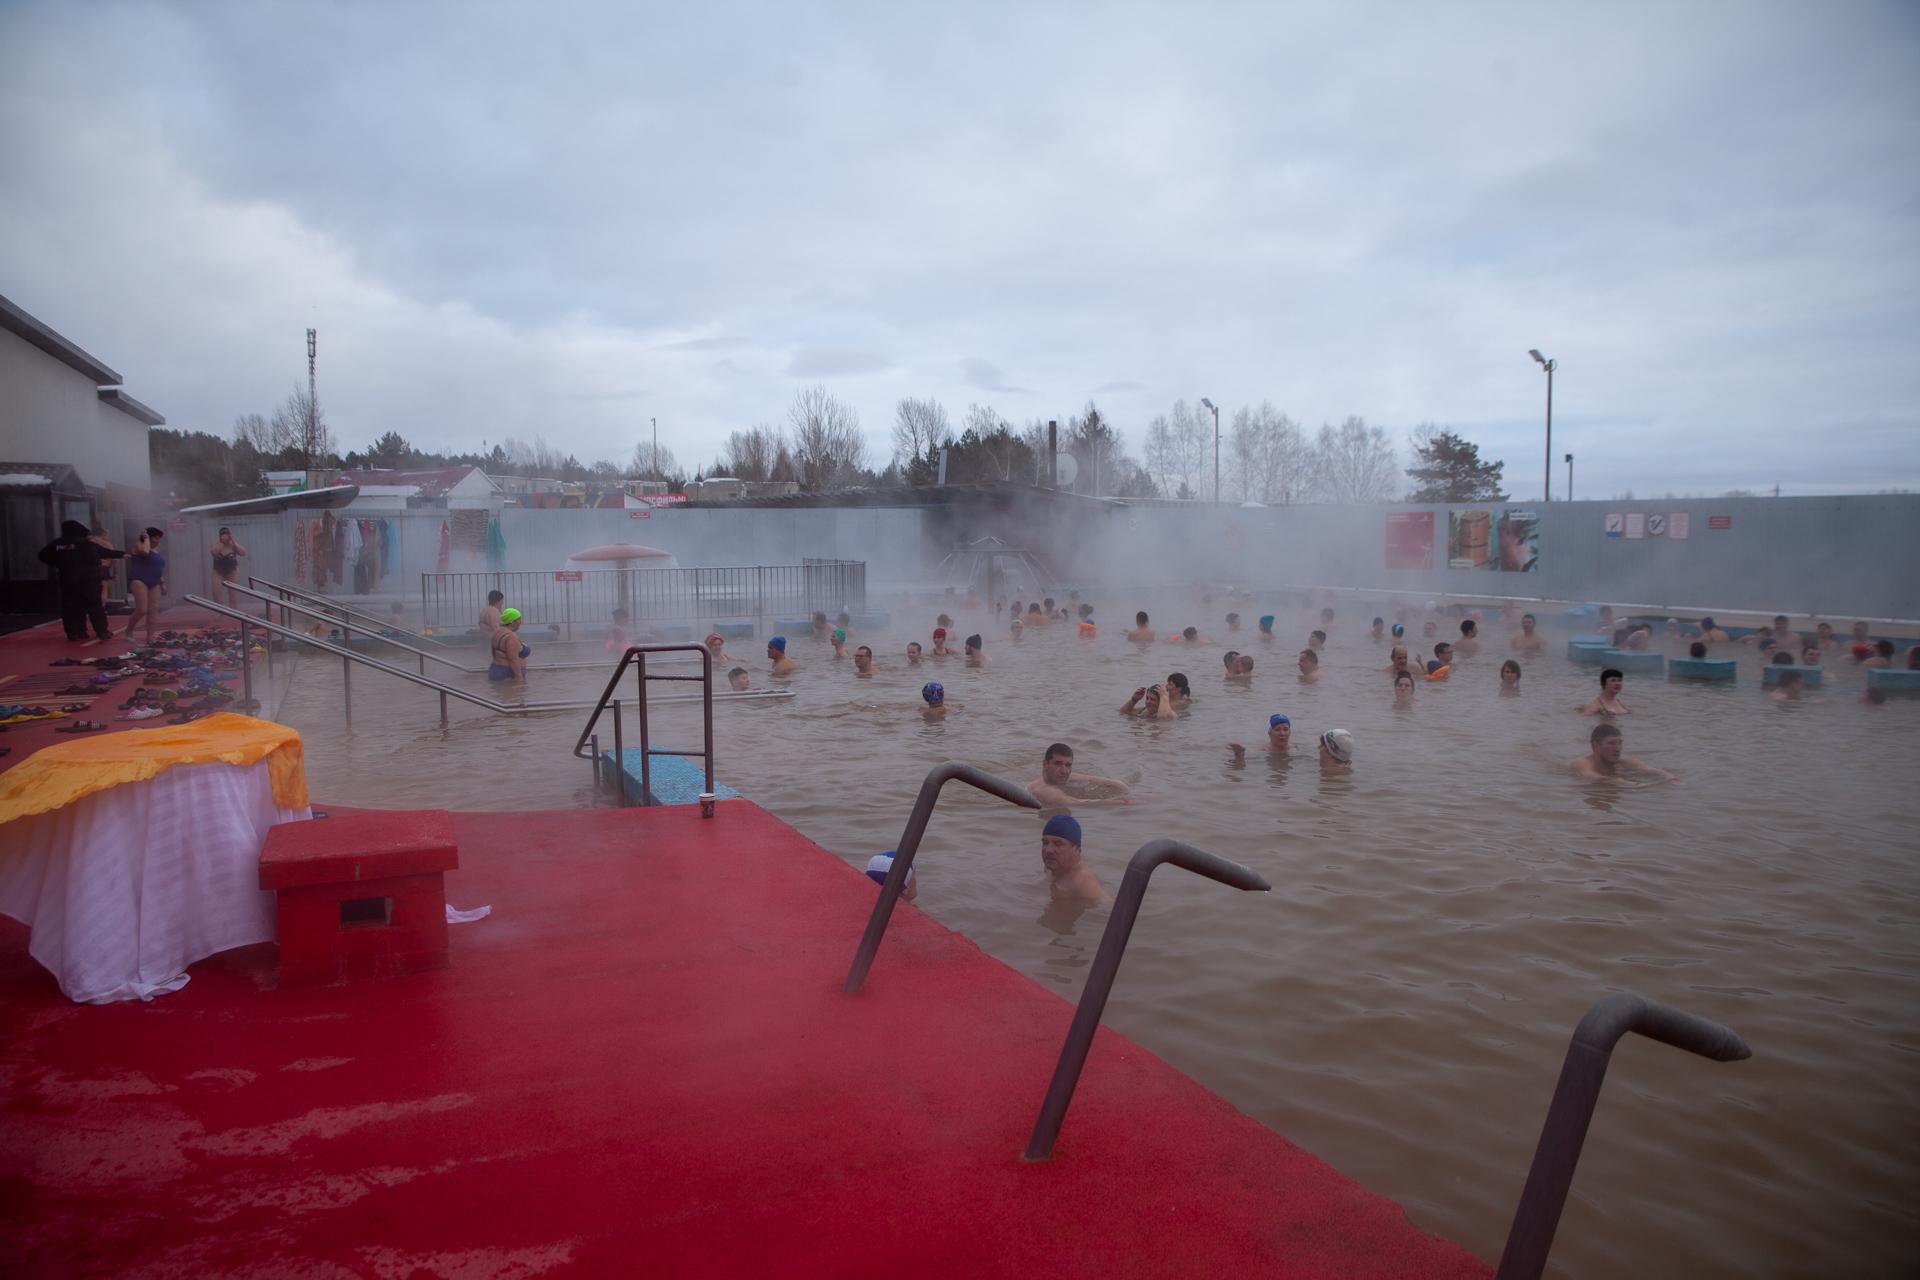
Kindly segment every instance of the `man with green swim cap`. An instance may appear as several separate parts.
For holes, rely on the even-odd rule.
[[[499,628],[494,635],[491,647],[491,664],[488,672],[489,680],[524,680],[526,659],[530,656],[531,648],[521,641],[519,634],[522,615],[518,609],[510,607],[501,610]]]

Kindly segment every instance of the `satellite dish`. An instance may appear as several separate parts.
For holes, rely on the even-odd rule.
[[[1077,477],[1078,471],[1077,459],[1071,453],[1061,452],[1056,454],[1057,476],[1057,482],[1062,485],[1071,485]]]

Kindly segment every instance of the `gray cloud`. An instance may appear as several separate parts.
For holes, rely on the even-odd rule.
[[[1002,394],[1025,396],[1034,394],[1031,389],[1010,384],[1004,373],[997,365],[979,357],[968,357],[961,362],[962,377],[966,385],[982,390]]]
[[[1557,356],[1555,448],[1578,453],[1580,489],[1920,487],[1920,365],[1909,354],[1920,314],[1920,20],[1910,4],[1807,5],[1691,3],[1553,12],[1523,24],[1498,5],[1426,13],[1331,4],[1266,11],[1202,4],[1112,18],[988,2],[963,14],[749,5],[746,15],[608,5],[563,7],[532,25],[513,8],[463,8],[461,41],[436,39],[442,16],[424,8],[16,1],[0,8],[0,289],[128,375],[130,390],[179,424],[223,431],[237,413],[268,410],[304,372],[304,328],[321,329],[321,393],[348,446],[393,429],[428,447],[542,433],[583,457],[623,457],[650,416],[680,457],[710,457],[730,429],[782,416],[796,378],[825,380],[878,431],[901,396],[1021,398],[1021,415],[1068,416],[1094,391],[1137,449],[1147,419],[1177,398],[1273,404],[1311,426],[1358,412],[1398,433],[1424,419],[1455,425],[1537,487],[1544,385],[1527,347]],[[984,357],[955,362],[956,350],[1017,358],[1019,385]]]

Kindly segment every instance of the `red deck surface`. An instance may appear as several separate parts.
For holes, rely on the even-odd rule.
[[[491,919],[454,927],[449,969],[352,987],[274,990],[274,946],[250,947],[198,964],[186,989],[145,1005],[73,1006],[25,953],[25,929],[0,920],[0,1272],[68,1276],[352,1275],[409,1277],[813,1275],[1010,1276],[1484,1276],[1486,1267],[1112,1031],[1100,1032],[1052,1161],[1030,1165],[1019,1159],[1071,1016],[1071,1006],[902,902],[862,995],[837,990],[877,889],[871,882],[748,801],[723,801],[711,822],[691,808],[456,815],[462,867],[447,880],[455,906],[493,905]]]
[[[39,749],[69,740],[74,735],[57,733],[58,728],[82,720],[112,724],[108,732],[150,726],[152,722],[119,722],[120,706],[142,682],[136,677],[126,678],[93,695],[60,695],[53,689],[90,681],[97,673],[96,668],[49,665],[59,658],[89,659],[125,654],[144,642],[119,636],[128,621],[124,615],[109,615],[115,637],[102,643],[89,630],[85,641],[68,641],[58,620],[0,637],[0,705],[25,701],[54,707],[88,702],[88,709],[50,720],[6,726],[0,730],[0,746],[12,750],[0,758],[0,773],[18,764]],[[203,608],[188,605],[162,611],[156,631],[196,631],[218,626],[231,631],[236,624]],[[240,683],[237,675],[232,685],[238,698]]]

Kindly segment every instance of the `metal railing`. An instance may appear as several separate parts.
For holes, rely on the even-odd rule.
[[[249,646],[251,631],[267,632],[341,658],[343,665],[343,712],[348,729],[352,723],[351,671],[355,665],[374,669],[409,683],[431,689],[439,694],[441,724],[447,724],[449,697],[499,714],[516,716],[583,709],[596,705],[588,700],[505,703],[473,693],[293,629],[242,612],[227,605],[200,596],[188,595],[185,600],[238,622],[243,651]],[[791,690],[734,692],[718,696],[728,701],[791,697]],[[241,666],[246,701],[253,704],[251,659]],[[693,702],[693,696],[672,696],[654,700],[663,703]]]
[[[425,650],[410,642],[422,638],[408,634],[405,638],[395,634],[390,622],[368,626],[369,615],[350,609],[329,608],[324,605],[309,605],[285,598],[278,599],[251,588],[228,582],[228,589],[262,602],[265,616],[270,619],[275,609],[325,621],[338,628],[343,646],[350,647],[355,640],[376,642],[413,655],[418,661],[420,674],[424,675],[429,661],[469,675],[486,674],[487,666],[462,663],[440,653]],[[537,670],[604,670],[606,660],[542,661]],[[269,672],[272,666],[272,650],[268,649]],[[440,646],[444,651],[458,652],[446,646]],[[461,648],[472,651],[469,643]],[[343,612],[352,618],[340,616]]]
[[[930,770],[924,779],[892,861],[891,868],[875,904],[842,989],[850,994],[861,990],[896,903],[901,894],[942,787],[949,781],[958,780],[1022,807],[1036,810],[1042,807],[1039,801],[1025,788],[967,764],[951,760]]]
[[[1270,892],[1272,886],[1266,879],[1245,866],[1178,841],[1159,838],[1141,846],[1129,862],[1088,976],[1023,1158],[1031,1162],[1049,1158],[1089,1052],[1151,876],[1163,862],[1244,891]]]
[[[1573,1035],[1501,1258],[1496,1280],[1535,1280],[1542,1275],[1614,1047],[1627,1034],[1634,1032],[1721,1063],[1750,1058],[1751,1050],[1736,1033],[1722,1025],[1628,993],[1618,993],[1598,1000],[1581,1020]]]
[[[652,805],[651,762],[654,755],[699,756],[705,765],[705,793],[714,792],[712,653],[702,644],[678,643],[628,646],[576,741],[573,756],[592,758],[596,783],[600,775],[600,751],[594,729],[609,706],[613,712],[615,784],[620,807],[627,804],[622,703],[614,696],[626,671],[631,667],[636,673],[634,698],[640,733],[640,785],[642,805]],[[649,681],[700,682],[703,722],[702,749],[654,748],[651,743]],[[701,675],[649,674],[646,662],[650,654],[695,652],[700,659]],[[703,809],[703,816],[712,816],[711,809]]]
[[[605,627],[615,609],[625,609],[631,621],[702,623],[714,619],[808,614],[814,611],[864,610],[866,603],[866,565],[863,561],[807,560],[798,565],[660,569],[605,569],[553,572],[519,571],[421,574],[423,626],[470,626],[485,606],[488,591],[503,591],[506,603],[541,624],[558,624],[569,638],[575,627]]]

